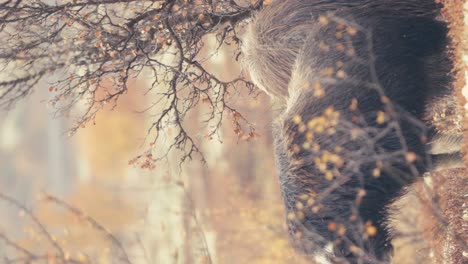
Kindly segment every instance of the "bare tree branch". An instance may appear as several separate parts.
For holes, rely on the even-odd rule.
[[[254,135],[254,128],[228,101],[241,88],[252,90],[253,84],[240,77],[224,82],[205,69],[200,55],[204,46],[204,40],[207,35],[215,35],[218,42],[216,52],[225,45],[240,45],[235,28],[263,5],[263,0],[257,1],[253,4],[222,0],[169,0],[163,1],[107,0],[103,1],[83,0],[54,2],[34,0],[19,1],[3,1],[0,10],[0,64],[2,71],[9,74],[0,84],[0,106],[7,108],[33,91],[40,81],[49,78],[55,79],[48,89],[54,94],[51,104],[58,114],[76,114],[75,126],[70,129],[70,134],[75,133],[77,129],[95,121],[96,114],[102,109],[115,107],[117,100],[129,90],[128,81],[134,79],[144,71],[150,72],[154,80],[150,87],[164,98],[164,106],[149,129],[149,133],[171,127],[178,131],[169,150],[178,149],[184,153],[181,162],[191,158],[195,154],[200,154],[200,149],[183,124],[184,119],[194,107],[201,103],[209,105],[211,111],[205,123],[216,122],[209,129],[209,136],[215,135],[226,113],[230,113],[239,131],[247,130],[246,134]],[[155,137],[148,140],[153,143],[159,140],[159,132]],[[152,106],[163,105],[163,101],[157,101]],[[162,59],[169,56],[172,60]]]

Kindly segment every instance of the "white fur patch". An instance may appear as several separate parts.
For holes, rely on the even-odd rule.
[[[333,263],[329,260],[329,256],[333,255],[333,245],[330,241],[323,249],[323,252],[320,254],[315,254],[314,258],[314,262],[315,261],[320,264],[331,264]]]

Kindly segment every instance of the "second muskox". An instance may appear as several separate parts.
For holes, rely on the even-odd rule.
[[[452,92],[452,62],[448,50],[447,24],[439,18],[440,5],[431,0],[355,0],[284,0],[274,2],[259,12],[252,21],[244,40],[244,64],[255,83],[283,105],[284,111],[274,124],[275,151],[283,198],[286,206],[289,231],[295,246],[321,262],[377,263],[389,261],[391,257],[391,233],[387,225],[389,204],[402,195],[404,188],[437,166],[459,166],[458,146],[462,137],[445,131],[439,131],[426,117],[431,115],[429,106],[450,96]]]

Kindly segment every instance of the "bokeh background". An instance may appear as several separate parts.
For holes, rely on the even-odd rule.
[[[241,94],[233,100],[238,110],[255,124],[258,136],[250,140],[237,136],[229,121],[225,121],[217,136],[210,139],[204,136],[203,120],[207,117],[202,104],[185,123],[196,139],[207,163],[197,158],[180,166],[180,152],[171,151],[166,161],[160,162],[151,170],[140,168],[139,164],[129,164],[130,160],[144,151],[143,145],[154,114],[150,111],[142,112],[158,96],[147,92],[151,79],[143,77],[131,82],[129,91],[113,111],[101,111],[96,120],[96,124],[81,128],[78,133],[70,137],[66,131],[73,125],[74,116],[56,116],[46,102],[54,95],[48,89],[52,80],[44,80],[33,94],[10,111],[0,113],[0,191],[25,206],[25,210],[5,201],[0,201],[0,233],[39,255],[54,256],[56,249],[28,214],[33,214],[65,253],[84,262],[101,263],[119,263],[122,250],[117,242],[75,213],[44,197],[50,194],[81,211],[104,227],[118,239],[133,263],[255,263],[287,263],[300,261],[289,246],[284,226],[283,206],[273,156],[271,130],[272,117],[279,112],[264,94]],[[240,70],[230,51],[221,51],[206,63],[213,73],[225,80],[238,76]],[[0,248],[0,255],[13,259],[22,256],[5,242]],[[164,151],[167,147],[162,143],[156,150]],[[172,130],[165,132],[170,139]]]

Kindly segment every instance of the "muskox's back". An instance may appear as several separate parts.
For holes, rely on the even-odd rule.
[[[398,17],[422,17],[435,18],[438,14],[438,6],[431,0],[409,0],[405,1],[399,0],[359,0],[355,1],[343,0],[318,0],[314,1],[302,0],[278,0],[268,6],[255,15],[244,38],[243,52],[244,56],[244,65],[258,86],[273,97],[285,100],[288,96],[288,86],[292,70],[299,52],[310,33],[315,30],[318,17],[331,12],[338,17],[343,16],[347,17],[351,16],[356,19],[387,16]]]

